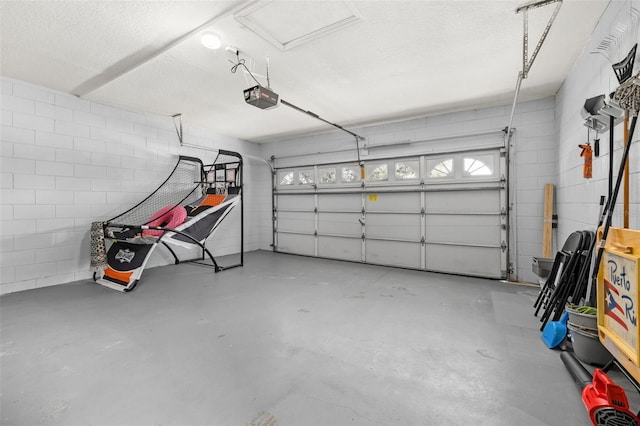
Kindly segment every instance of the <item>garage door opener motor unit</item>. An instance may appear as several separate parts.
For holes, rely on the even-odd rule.
[[[260,85],[257,85],[244,90],[244,96],[245,102],[249,104],[257,107],[261,109],[269,109],[278,106],[279,97],[276,93]]]

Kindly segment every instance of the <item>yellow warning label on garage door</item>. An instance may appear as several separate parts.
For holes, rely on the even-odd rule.
[[[370,199],[368,200],[374,202],[378,200],[378,195],[376,194],[369,194],[368,198]]]

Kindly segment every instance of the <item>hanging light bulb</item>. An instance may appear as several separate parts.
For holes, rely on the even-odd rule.
[[[220,48],[222,44],[221,38],[216,34],[212,32],[206,32],[202,34],[200,41],[201,40],[202,45],[209,49],[213,49],[214,50]]]

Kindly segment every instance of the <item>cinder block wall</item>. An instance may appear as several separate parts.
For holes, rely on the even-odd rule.
[[[538,283],[538,278],[531,272],[532,257],[542,255],[542,238],[544,187],[545,183],[557,183],[557,145],[555,115],[555,99],[548,98],[540,100],[521,103],[517,106],[513,124],[516,129],[510,149],[510,194],[512,234],[510,249],[511,260],[514,270],[512,278],[520,281]],[[385,153],[390,156],[399,155],[417,155],[431,152],[430,142],[407,146],[405,142],[470,133],[504,129],[508,124],[512,105],[455,112],[355,129],[355,132],[367,138],[366,144],[377,145],[390,144]],[[262,154],[265,158],[296,155],[305,155],[317,161],[350,161],[355,159],[355,143],[350,136],[337,131],[305,137],[291,138],[262,146]],[[336,153],[318,155],[318,151]],[[472,139],[464,141],[472,146]],[[399,144],[396,149],[392,144]],[[293,158],[291,165],[296,165]]]
[[[205,149],[180,148],[172,118],[126,111],[79,99],[71,95],[28,84],[17,80],[1,78],[1,164],[0,225],[1,293],[88,279],[93,275],[89,265],[89,231],[91,222],[110,218],[126,210],[144,198],[168,176],[180,154],[195,156],[211,162],[218,148],[236,151],[248,157],[260,153],[256,144],[223,136],[189,125],[188,117],[184,118],[184,143],[205,147]],[[268,167],[261,161],[245,157],[245,250],[265,248],[263,243],[270,234]],[[212,246],[215,256],[239,252],[239,214],[232,214],[214,237],[217,241]],[[151,257],[150,266],[165,264],[171,260],[159,250]]]

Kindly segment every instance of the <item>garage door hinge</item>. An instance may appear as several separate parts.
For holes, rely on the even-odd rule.
[[[316,207],[314,207],[314,213],[318,214],[316,213],[318,213],[318,208]]]
[[[508,247],[505,241],[502,241],[501,246],[500,245],[502,252],[505,252],[506,251]]]
[[[319,236],[318,235],[317,229],[316,232],[315,230],[313,236],[314,234],[314,238],[315,237]]]
[[[500,212],[500,215],[503,219],[506,218],[507,214],[506,209],[503,207]]]
[[[421,246],[424,246],[426,243],[425,237],[423,235],[421,238],[420,244],[421,242]]]
[[[422,217],[424,217],[426,213],[424,207],[422,207],[420,213]]]
[[[366,214],[366,211],[364,207],[363,206],[361,212],[363,216]]]
[[[361,238],[364,242],[365,238],[365,233],[363,232],[361,236]]]

